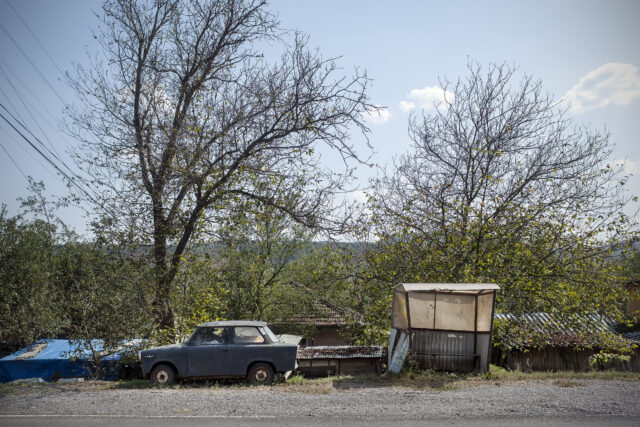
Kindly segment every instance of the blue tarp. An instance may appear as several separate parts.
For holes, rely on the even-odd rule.
[[[9,382],[17,379],[34,378],[41,378],[46,381],[50,381],[55,378],[90,377],[89,363],[90,353],[79,354],[75,351],[81,343],[57,339],[42,339],[12,354],[0,359],[0,382]],[[103,379],[112,380],[117,379],[118,362],[124,351],[120,351],[104,357],[103,360],[107,368]],[[47,346],[31,357],[21,358],[24,354],[43,346]],[[93,341],[94,345],[100,350],[102,346],[101,341]],[[134,343],[130,340],[129,344]]]

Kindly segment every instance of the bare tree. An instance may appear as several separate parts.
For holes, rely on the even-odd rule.
[[[377,182],[374,200],[377,214],[383,219],[377,223],[378,231],[397,235],[399,229],[426,238],[432,246],[455,258],[453,276],[482,259],[482,252],[500,250],[495,247],[532,239],[533,228],[545,229],[545,238],[558,240],[547,246],[554,253],[566,252],[566,245],[584,244],[584,238],[610,236],[626,227],[622,207],[626,201],[621,188],[627,178],[620,176],[619,169],[607,163],[612,147],[607,134],[574,125],[558,101],[542,90],[541,82],[527,75],[515,83],[516,68],[506,65],[491,65],[485,71],[478,63],[469,62],[469,75],[454,82],[441,81],[447,97],[428,114],[414,115],[410,118],[409,133],[414,145],[412,152],[399,158],[392,173],[383,177]],[[580,238],[560,239],[566,232]]]
[[[279,29],[276,17],[269,12],[265,0],[132,0],[124,1],[106,0],[103,6],[103,25],[99,38],[105,57],[95,59],[90,68],[79,67],[72,83],[83,100],[79,108],[70,111],[72,131],[84,144],[77,156],[99,193],[95,204],[100,216],[100,227],[126,234],[138,242],[152,241],[155,276],[155,303],[157,327],[172,328],[174,321],[170,293],[183,253],[194,236],[215,225],[211,216],[238,200],[249,199],[284,211],[301,224],[332,229],[340,226],[340,221],[331,221],[331,197],[350,179],[351,163],[359,158],[347,137],[353,128],[368,132],[361,115],[370,108],[365,92],[369,80],[357,70],[352,78],[341,75],[333,59],[326,59],[306,47],[306,37],[296,34],[291,37]],[[341,173],[326,168],[320,160],[320,150],[337,152],[344,162]],[[295,197],[269,198],[255,188],[275,185]],[[266,52],[283,52],[275,62],[265,59]],[[278,200],[297,200],[295,205],[279,204]]]

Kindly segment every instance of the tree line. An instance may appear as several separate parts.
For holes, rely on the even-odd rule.
[[[638,278],[632,254],[635,220],[623,211],[632,202],[624,190],[627,177],[610,160],[612,146],[610,134],[577,124],[539,81],[506,63],[483,65],[470,60],[466,74],[453,81],[441,80],[446,97],[430,111],[412,113],[408,125],[412,148],[371,182],[364,205],[340,201],[355,169],[368,159],[351,141],[353,132],[369,135],[365,117],[378,109],[368,99],[369,77],[356,68],[350,76],[333,59],[307,47],[307,36],[283,30],[264,0],[116,1],[108,0],[102,5],[101,51],[90,66],[79,66],[69,80],[81,102],[69,111],[69,130],[81,143],[75,155],[91,189],[92,241],[80,239],[45,213],[41,189],[36,186],[29,208],[32,216],[1,214],[2,340],[23,344],[47,335],[103,338],[113,342],[140,335],[163,341],[177,340],[198,322],[226,318],[286,319],[311,310],[316,297],[332,300],[363,315],[364,322],[353,322],[354,335],[360,343],[382,343],[388,330],[392,286],[401,282],[493,282],[499,284],[498,310],[516,315],[544,311],[570,320],[575,315],[600,314],[621,322],[630,322],[623,309],[625,281]],[[329,155],[340,160],[331,164],[323,159]]]

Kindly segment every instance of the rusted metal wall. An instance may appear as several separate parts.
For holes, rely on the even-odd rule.
[[[488,364],[490,357],[490,333],[477,333],[477,340],[474,345],[474,332],[462,332],[427,330],[417,330],[413,329],[410,350],[417,364],[419,369],[431,369],[453,371],[470,371],[477,369],[484,371],[488,370]]]

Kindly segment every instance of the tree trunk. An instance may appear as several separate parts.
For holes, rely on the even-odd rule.
[[[154,282],[155,297],[154,301],[155,315],[155,323],[159,330],[169,330],[175,328],[175,318],[171,301],[171,287],[174,275],[167,264],[167,250],[166,237],[162,225],[159,224],[160,220],[156,219],[156,223],[154,233],[154,261],[155,265],[154,270]]]

